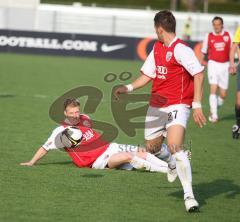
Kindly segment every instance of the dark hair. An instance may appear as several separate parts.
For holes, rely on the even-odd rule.
[[[171,11],[165,10],[157,12],[154,18],[154,23],[155,27],[159,27],[160,26],[166,31],[171,33],[175,33],[176,27],[176,20],[174,16]]]
[[[223,25],[224,23],[222,17],[216,16],[212,19],[212,23],[216,20],[220,20]]]
[[[75,107],[80,106],[80,103],[77,99],[73,98],[67,98],[64,102],[64,109],[65,111],[68,106]]]

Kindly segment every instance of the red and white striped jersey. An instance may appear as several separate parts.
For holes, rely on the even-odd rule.
[[[152,51],[149,55],[141,69],[141,72],[151,78],[152,78],[152,87],[150,105],[154,107],[166,107],[171,105],[180,104],[185,104],[191,106],[192,101],[194,93],[193,76],[203,71],[204,67],[200,64],[193,51],[190,47],[189,47],[182,41],[176,37],[175,37],[173,41],[168,45],[170,46],[165,46],[162,42],[158,41],[155,44]]]
[[[212,32],[207,34],[204,39],[202,49],[201,48],[202,53],[207,54],[208,54],[208,60],[211,60],[222,63],[230,61],[229,60],[229,56],[231,45],[231,37],[230,33],[226,31],[222,31],[221,33],[217,35],[216,33]]]
[[[92,129],[92,128],[84,126],[81,120],[78,125],[75,125],[75,127],[78,127],[81,131],[83,135],[83,138],[79,146],[75,148],[65,148],[62,143],[60,139],[61,134],[68,125],[68,124],[64,123],[60,126],[55,129],[42,147],[48,151],[51,150],[59,149],[64,148],[65,150],[71,158],[74,164],[78,166],[79,167],[91,167],[94,162],[102,153],[106,151],[110,144],[107,142],[102,140],[101,136],[102,135],[97,132]],[[83,119],[85,122],[87,116],[85,115]]]

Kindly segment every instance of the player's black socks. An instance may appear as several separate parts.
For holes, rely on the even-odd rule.
[[[240,106],[237,106],[236,104],[235,109],[236,123],[240,128]]]

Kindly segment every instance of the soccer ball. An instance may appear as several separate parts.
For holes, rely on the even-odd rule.
[[[79,128],[71,126],[69,126],[61,133],[60,137],[61,141],[64,146],[65,147],[69,148],[73,148],[77,147],[80,143],[82,139],[82,135],[83,137],[81,130]]]

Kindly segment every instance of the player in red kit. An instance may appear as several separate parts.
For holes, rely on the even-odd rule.
[[[170,167],[173,174],[177,173],[183,187],[185,205],[187,212],[193,212],[198,210],[199,205],[194,196],[192,188],[192,176],[190,163],[183,149],[185,130],[190,113],[190,108],[193,107],[193,117],[195,122],[201,127],[205,124],[206,120],[201,107],[201,102],[203,90],[204,68],[199,62],[191,48],[187,46],[184,42],[177,38],[175,33],[176,25],[176,19],[170,11],[160,11],[155,15],[154,22],[156,33],[158,37],[158,41],[154,44],[153,49],[146,60],[141,69],[142,75],[129,85],[118,87],[115,92],[116,99],[122,93],[128,93],[144,86],[152,81],[152,94],[145,121],[145,136],[147,151],[158,156],[161,151],[161,146],[165,136],[168,141],[168,146],[172,154],[176,161],[176,169]]]
[[[223,30],[223,19],[220,17],[213,17],[212,23],[214,31],[207,34],[203,42],[202,53],[208,54],[208,79],[210,86],[210,94],[209,98],[210,110],[209,121],[214,123],[218,121],[218,115],[217,111],[219,106],[223,105],[224,100],[227,94],[228,85],[229,79],[229,74],[228,70],[229,66],[229,56],[231,45],[231,37],[229,32]],[[218,94],[219,89],[219,96]]]
[[[110,143],[102,140],[101,135],[91,128],[92,123],[88,116],[80,113],[80,104],[75,98],[68,98],[64,103],[64,113],[66,117],[62,124],[55,129],[45,143],[37,151],[31,160],[27,162],[21,163],[21,165],[28,166],[33,166],[44,156],[51,150],[64,149],[68,154],[76,166],[81,167],[86,167],[98,169],[110,168],[139,169],[144,169],[153,172],[157,172],[168,173],[168,164],[165,162],[157,158],[153,155],[142,150],[137,146],[124,144]],[[82,138],[80,145],[74,148],[66,147],[62,144],[61,135],[68,126],[73,126],[81,130]],[[168,175],[168,180],[171,180],[171,175]]]

